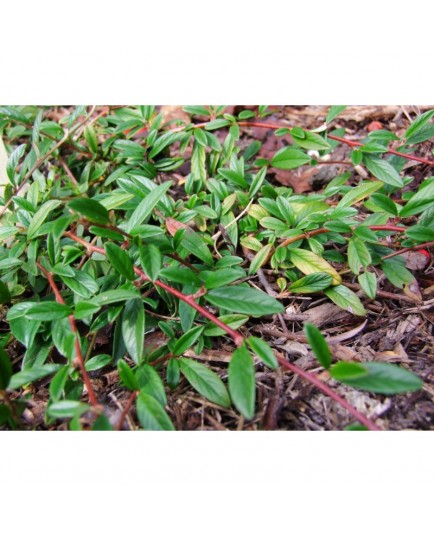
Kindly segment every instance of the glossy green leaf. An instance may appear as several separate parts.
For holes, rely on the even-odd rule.
[[[137,398],[136,411],[137,409],[137,416],[143,428],[150,431],[173,431],[174,427],[173,424],[165,410],[155,398],[145,393],[141,392]]]
[[[142,358],[143,352],[145,324],[145,316],[143,303],[141,299],[135,299],[127,302],[122,316],[122,335],[127,351],[136,364],[138,364]]]
[[[325,259],[310,251],[297,248],[289,248],[288,254],[293,264],[303,273],[307,275],[322,272],[331,276],[333,285],[337,285],[342,281],[341,277],[338,273]]]
[[[61,400],[49,405],[47,409],[47,413],[50,417],[55,418],[62,419],[67,418],[71,418],[82,415],[84,413],[89,409],[90,405],[74,400]]]
[[[256,389],[255,382],[255,370],[252,357],[244,344],[234,351],[228,369],[228,378],[229,390],[232,401],[235,406],[245,418],[250,420],[254,417]]]
[[[427,183],[423,183],[416,194],[414,194],[404,207],[400,210],[400,217],[405,218],[423,212],[433,206],[434,206],[434,180]]]
[[[123,383],[129,390],[134,391],[139,390],[138,382],[132,370],[129,366],[124,360],[120,359],[117,364],[119,376]]]
[[[49,214],[51,212],[61,204],[61,202],[57,200],[49,200],[43,204],[35,214],[32,219],[28,228],[27,234],[29,239],[34,238],[41,226],[45,221]]]
[[[58,401],[62,396],[66,382],[71,371],[71,366],[67,365],[59,369],[56,373],[51,380],[50,384],[49,389],[50,396],[53,401]]]
[[[415,119],[407,130],[405,136],[407,140],[418,133],[421,129],[425,127],[434,115],[434,110],[430,110],[420,115]]]
[[[341,105],[335,105],[330,107],[325,120],[326,123],[329,123],[348,107],[347,106]]]
[[[234,312],[257,316],[274,314],[283,312],[284,308],[276,299],[256,289],[238,286],[238,287],[227,286],[229,287],[221,287],[210,291],[205,295],[205,299],[210,303],[224,309]]]
[[[421,225],[414,225],[406,230],[405,234],[410,238],[416,241],[421,243],[430,241],[434,241],[434,228],[429,227]]]
[[[162,266],[162,256],[160,251],[158,247],[152,244],[148,244],[140,248],[140,261],[143,269],[145,273],[151,281],[155,281],[158,277]]]
[[[250,264],[249,271],[248,270],[249,275],[256,274],[257,272],[267,261],[274,246],[270,243],[262,247],[256,254],[252,260]]]
[[[178,361],[182,373],[197,392],[212,402],[223,407],[230,407],[230,399],[226,388],[219,376],[207,367],[192,359],[186,358],[180,358]]]
[[[98,370],[110,364],[112,360],[112,356],[107,354],[100,354],[95,356],[94,356],[87,360],[85,364],[85,367],[88,372]]]
[[[383,186],[382,182],[374,181],[362,183],[358,186],[349,190],[341,199],[337,206],[338,208],[345,207],[349,207],[357,203],[370,195]]]
[[[352,237],[349,241],[347,254],[348,256],[348,264],[352,272],[357,275],[359,274],[362,267],[367,267],[371,262],[371,256],[367,247],[361,239],[356,237]]]
[[[377,289],[377,280],[376,275],[372,272],[365,272],[358,276],[358,281],[362,289],[369,298],[374,299],[376,295]]]
[[[333,280],[331,275],[327,273],[321,272],[317,272],[308,275],[298,280],[293,283],[288,287],[288,291],[295,293],[303,294],[314,293],[321,291],[331,286]]]
[[[403,181],[399,174],[396,170],[387,160],[374,156],[365,154],[363,158],[364,163],[369,171],[377,178],[387,184],[400,188],[404,185]]]
[[[261,339],[253,336],[251,336],[246,339],[247,344],[250,346],[252,350],[257,356],[262,361],[269,367],[275,370],[278,366],[277,358],[268,343]]]
[[[8,387],[10,389],[15,390],[27,384],[32,383],[41,379],[56,372],[60,367],[60,365],[52,364],[47,364],[45,365],[32,367],[32,368],[23,370],[12,375]]]
[[[233,268],[223,268],[213,271],[202,271],[200,276],[204,284],[207,289],[211,289],[227,285],[233,282],[246,276],[245,271],[240,267],[235,267]]]
[[[143,364],[136,370],[135,374],[140,391],[154,397],[163,407],[167,404],[167,400],[163,383],[157,371],[151,365]]]
[[[72,310],[69,306],[64,304],[51,301],[47,301],[45,302],[37,302],[31,304],[27,309],[25,314],[26,318],[33,320],[47,321],[56,320],[66,317],[72,314]]]
[[[393,364],[377,362],[366,362],[362,364],[349,362],[339,362],[330,369],[331,376],[335,379],[356,388],[376,393],[389,394],[395,394],[416,391],[422,388],[423,383],[420,378],[409,371],[403,368]]]
[[[180,380],[180,368],[179,363],[177,359],[171,358],[168,362],[166,372],[166,380],[167,384],[171,389],[175,389],[178,385]]]
[[[188,349],[195,343],[202,333],[204,328],[203,326],[196,326],[185,333],[178,339],[176,341],[172,348],[172,352],[174,356],[178,356],[184,353]]]
[[[136,208],[126,224],[126,231],[129,233],[136,227],[142,223],[149,216],[168,190],[172,185],[172,181],[166,181],[148,193]]]
[[[282,169],[294,169],[310,162],[311,158],[304,152],[298,149],[293,148],[289,147],[284,147],[275,154],[271,161],[272,167]]]
[[[97,201],[93,199],[86,198],[82,198],[77,198],[73,200],[68,203],[68,208],[79,214],[84,217],[89,221],[93,223],[104,224],[110,224],[109,214],[106,208]]]
[[[330,349],[324,337],[318,328],[314,324],[308,323],[304,323],[304,330],[309,344],[315,356],[323,367],[327,369],[331,366],[332,358],[331,354]]]
[[[124,277],[129,280],[134,280],[135,276],[133,264],[127,252],[117,245],[113,243],[105,243],[105,249],[107,258],[110,263],[117,272]]]
[[[355,315],[360,316],[366,316],[366,311],[362,303],[356,294],[351,290],[343,285],[338,285],[325,290],[325,294],[337,305],[343,309]]]
[[[329,143],[320,135],[316,133],[305,130],[299,129],[303,132],[299,132],[297,128],[293,128],[291,131],[291,135],[295,143],[301,147],[305,149],[314,150],[325,150],[330,149]]]

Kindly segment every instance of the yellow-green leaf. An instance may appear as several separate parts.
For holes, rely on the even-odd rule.
[[[332,285],[339,285],[342,281],[340,276],[336,270],[325,260],[321,257],[310,251],[296,248],[289,249],[289,255],[292,262],[300,271],[306,275],[321,272],[329,274],[332,278]]]

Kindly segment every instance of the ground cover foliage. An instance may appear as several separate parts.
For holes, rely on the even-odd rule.
[[[434,244],[433,109],[408,107],[124,106],[1,106],[0,111],[0,218],[0,300],[1,304],[0,371],[0,429],[136,430],[217,430],[428,429],[433,427],[432,334],[434,281],[430,250]]]

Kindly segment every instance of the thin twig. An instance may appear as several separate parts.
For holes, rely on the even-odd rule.
[[[73,315],[69,315],[68,318],[71,329],[75,337],[76,360],[81,370],[82,376],[87,389],[90,403],[99,410],[100,406],[86,370],[80,343],[79,333]],[[65,302],[57,286],[51,273],[46,270],[38,261],[37,266],[47,279],[58,303],[65,304]]]
[[[120,416],[117,424],[115,428],[116,431],[120,431],[122,428],[123,422],[127,416],[135,399],[137,395],[137,391],[133,391],[130,396],[125,407],[122,412]]]

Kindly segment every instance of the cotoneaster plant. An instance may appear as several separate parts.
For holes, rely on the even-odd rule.
[[[256,411],[255,366],[280,367],[303,377],[347,409],[364,428],[379,429],[375,423],[361,414],[316,375],[303,370],[250,331],[259,319],[284,313],[286,300],[302,295],[322,295],[355,316],[366,316],[365,304],[378,295],[418,304],[422,299],[413,273],[405,267],[402,253],[434,246],[434,177],[427,177],[415,191],[405,191],[413,179],[404,172],[404,163],[412,160],[431,169],[433,161],[415,155],[417,145],[433,138],[432,110],[417,117],[401,139],[386,130],[375,131],[359,142],[344,139],[344,133],[330,126],[344,107],[332,107],[323,126],[315,131],[266,123],[267,107],[243,111],[237,116],[226,114],[224,107],[186,106],[191,121],[167,123],[153,106],[88,108],[80,105],[56,122],[50,116],[48,107],[0,107],[0,131],[8,153],[5,171],[8,182],[3,186],[0,234],[0,298],[6,330],[0,341],[0,425],[9,429],[22,426],[21,417],[33,382],[48,378],[49,399],[46,409],[46,426],[65,419],[70,429],[120,430],[133,406],[139,423],[145,430],[174,430],[167,404],[166,391],[177,387],[182,375],[201,396],[222,407],[234,406],[245,419],[252,419]],[[305,324],[306,340],[317,358],[334,380],[371,392],[391,394],[420,390],[423,382],[406,368],[385,363],[333,362],[332,352],[316,326]],[[369,174],[355,183],[350,171],[331,180],[321,193],[295,194],[291,188],[273,185],[268,179],[270,168],[291,169],[321,161],[341,142],[351,147],[351,166],[363,166]],[[91,375],[106,367],[117,368],[121,385],[132,392],[115,422],[93,388]],[[269,160],[255,158],[262,145],[257,141],[242,149],[239,130],[253,126],[272,129],[288,143]],[[222,336],[233,346],[226,382],[210,368],[193,357],[206,349],[218,348]],[[251,283],[265,267],[272,271],[276,291],[261,292]],[[94,341],[102,330],[109,335],[109,351],[97,353]],[[378,289],[379,273],[404,292],[390,293]],[[161,333],[161,345],[146,345],[147,336],[153,332]],[[18,343],[23,356],[12,364],[9,349]]]

